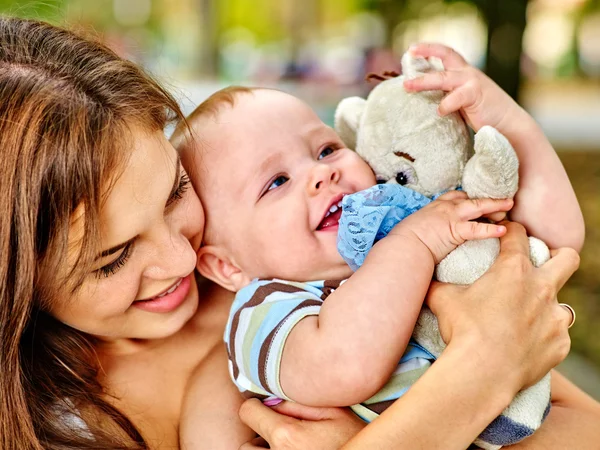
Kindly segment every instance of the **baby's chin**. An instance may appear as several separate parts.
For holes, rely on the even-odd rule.
[[[352,270],[340,257],[341,262],[326,269],[317,271],[311,275],[307,281],[328,280],[343,280],[348,278],[354,273]]]

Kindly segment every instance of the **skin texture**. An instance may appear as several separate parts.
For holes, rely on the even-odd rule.
[[[440,329],[449,346],[437,362],[406,394],[345,445],[344,449],[381,449],[398,448],[431,449],[465,449],[485,426],[507,405],[518,390],[534,383],[567,354],[570,342],[567,330],[570,314],[556,303],[556,294],[578,266],[579,258],[573,249],[564,249],[554,252],[552,259],[540,268],[534,268],[528,260],[528,243],[523,227],[515,223],[507,223],[508,232],[501,240],[501,254],[490,271],[470,286],[456,286],[437,283],[433,285],[427,299],[428,304],[440,319]],[[258,401],[247,401],[240,410],[241,419],[260,433],[269,443],[271,449],[284,450],[306,448],[306,435],[320,436],[319,449],[339,449],[345,437],[350,438],[356,431],[354,423],[329,410],[319,421],[314,421],[315,413],[291,404],[282,405],[286,414],[297,416],[300,420],[275,415]],[[600,405],[584,394],[559,374],[553,373],[553,407],[547,420],[536,434],[513,448],[532,449],[563,448],[591,448],[600,437],[597,425],[600,415]],[[480,308],[481,295],[491,292],[493,308]],[[264,442],[254,441],[247,444],[244,449],[265,448]],[[493,286],[505,286],[494,291]]]
[[[345,195],[365,189],[376,183],[370,167],[354,152],[346,148],[335,132],[323,123],[306,104],[292,96],[273,90],[261,89],[237,95],[234,106],[224,105],[215,117],[207,116],[194,125],[201,134],[201,152],[183,155],[185,162],[200,165],[194,182],[208,215],[204,243],[199,255],[200,270],[229,289],[238,290],[254,278],[267,278],[276,275],[282,279],[312,280],[321,278],[343,279],[352,273],[336,250],[337,226],[320,229],[320,225],[331,205]],[[215,257],[221,260],[225,268],[213,263]]]
[[[106,388],[110,400],[128,416],[140,430],[152,448],[180,448],[179,428],[184,426],[187,407],[195,396],[187,396],[191,387],[206,403],[203,411],[215,411],[224,415],[233,414],[242,400],[233,385],[227,383],[221,364],[225,357],[222,342],[222,334],[232,296],[211,284],[198,286],[192,279],[189,295],[179,308],[166,314],[159,314],[136,311],[129,312],[132,302],[161,292],[186,274],[176,261],[184,254],[198,249],[203,222],[202,213],[191,190],[169,208],[165,209],[166,200],[172,191],[175,174],[174,153],[159,137],[164,160],[144,169],[143,165],[132,165],[133,172],[147,175],[129,184],[130,191],[121,194],[129,200],[120,213],[140,212],[123,224],[126,232],[111,241],[107,235],[105,249],[136,236],[139,241],[127,262],[113,275],[99,281],[91,277],[89,294],[96,300],[77,312],[73,309],[54,312],[78,328],[92,332],[103,340],[97,351],[102,367],[101,381]],[[518,359],[508,346],[493,359],[500,366],[513,367],[521,383],[533,382],[535,374],[547,371],[550,358],[553,366],[564,354],[564,349],[556,348],[565,338],[553,329],[552,338],[543,338],[541,325],[536,333],[532,333],[531,342],[543,342],[549,351],[524,365],[508,364]],[[302,430],[304,442],[311,443],[306,448],[327,447],[326,437],[336,435],[336,446],[340,441],[339,432],[318,434],[312,426]],[[544,324],[540,308],[537,315],[528,315],[530,322],[512,325],[524,336],[533,329],[531,324]],[[250,440],[254,435],[246,428],[240,427],[225,436],[235,434],[232,449]],[[353,419],[342,415],[324,425],[355,432],[355,425],[347,425]],[[423,398],[415,393],[400,405],[408,411],[421,410]],[[494,387],[503,399],[519,383],[511,378],[507,386],[498,382]],[[469,431],[453,427],[452,441],[464,442],[473,437]],[[519,310],[512,305],[512,314],[494,318],[495,324],[510,324]],[[450,339],[460,345],[460,330],[466,330],[466,321],[459,327],[450,326]],[[489,384],[490,380],[501,381],[497,373],[478,376],[476,370],[472,378]],[[144,199],[145,190],[160,186],[162,191]],[[94,320],[85,317],[91,308],[100,308],[101,304],[108,312],[94,310]],[[440,308],[440,318],[447,314],[449,324],[456,318]],[[107,220],[111,230],[121,219],[116,217]],[[560,307],[558,316],[565,324],[569,319]],[[87,301],[89,296],[72,299],[74,305]],[[474,400],[470,414],[474,414],[481,406]],[[133,140],[150,144],[138,133]],[[215,448],[202,441],[197,443],[202,448]],[[584,441],[580,448],[590,447],[592,440]],[[412,428],[428,435],[428,428]],[[449,367],[441,375],[448,376],[454,369]],[[423,379],[432,382],[437,378],[426,375]],[[453,410],[447,417],[461,417]],[[112,300],[110,308],[103,305],[108,299]],[[265,423],[275,426],[276,422],[265,419]],[[210,426],[210,418],[205,416],[205,425]],[[77,237],[77,227],[74,223],[73,236]],[[164,178],[169,180],[164,186],[159,182]],[[146,319],[137,321],[138,313]],[[144,189],[137,184],[145,180]],[[321,427],[322,420],[312,424]],[[150,153],[158,148],[150,145]],[[551,305],[546,304],[547,311],[552,311]],[[114,254],[106,264],[120,254]],[[148,209],[148,202],[156,206]],[[429,410],[424,406],[423,415]]]
[[[117,178],[101,213],[102,250],[135,238],[129,257],[111,271],[90,274],[78,294],[51,311],[61,320],[100,339],[97,351],[101,366],[101,381],[109,395],[108,399],[130,417],[153,448],[178,448],[177,430],[185,388],[191,374],[220,342],[223,324],[227,313],[227,302],[217,303],[210,295],[200,303],[197,285],[193,275],[195,256],[203,229],[203,213],[198,199],[192,189],[185,190],[184,172],[178,164],[177,153],[161,132],[150,134],[132,127],[132,152],[122,174]],[[190,288],[178,307],[165,312],[152,312],[137,308],[133,302],[162,293],[179,280],[190,275]],[[105,267],[122,257],[125,250],[121,250],[98,261],[97,268]],[[71,232],[74,246],[81,231],[75,220]]]
[[[239,289],[253,278],[276,278],[296,280],[341,279],[352,273],[337,252],[337,219],[324,219],[332,203],[337,204],[342,196],[372,186],[375,182],[372,172],[363,160],[344,146],[332,130],[324,124],[305,103],[287,94],[271,90],[260,89],[250,92],[238,93],[233,106],[223,104],[218,112],[196,118],[192,122],[203,141],[183,152],[185,161],[196,160],[198,165],[193,180],[208,211],[205,240],[198,257],[200,272],[227,288]],[[328,298],[318,316],[305,318],[293,329],[286,341],[281,367],[281,383],[287,395],[299,403],[315,406],[347,406],[364,401],[384,385],[404,351],[431,278],[434,265],[465,240],[501,236],[504,227],[469,221],[491,212],[510,209],[512,202],[504,200],[467,200],[464,193],[449,193],[405,220],[385,239],[378,243],[362,268]],[[361,339],[368,333],[370,340]],[[371,367],[368,375],[363,368]]]
[[[72,297],[70,302],[57,303],[51,312],[55,317],[71,326],[118,346],[133,338],[144,339],[165,337],[180,329],[195,313],[198,304],[192,289],[178,308],[165,314],[147,312],[135,306],[133,302],[158,295],[192,273],[195,265],[195,250],[189,241],[202,232],[203,213],[199,202],[193,192],[186,192],[181,177],[185,174],[179,165],[176,152],[160,131],[150,134],[135,128],[132,137],[135,144],[123,173],[116,181],[101,212],[101,235],[103,251],[135,238],[129,249],[123,248],[112,254],[98,259],[94,272],[87,277],[82,287]],[[75,249],[82,232],[80,221],[74,220],[70,233],[71,247]]]

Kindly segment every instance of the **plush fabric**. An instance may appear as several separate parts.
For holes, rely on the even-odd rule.
[[[353,270],[357,270],[362,264],[373,245],[388,234],[397,223],[432,201],[423,195],[405,187],[395,184],[382,184],[346,197],[342,201],[342,214],[339,222],[338,241],[338,251]],[[541,425],[550,408],[550,375],[548,374],[542,381],[530,388],[521,392],[513,401],[510,406],[483,431],[476,444],[485,449],[495,449],[517,442],[530,435]],[[420,316],[418,325],[412,339],[437,357],[445,346],[437,329],[437,321],[431,311],[425,309]]]
[[[436,110],[445,93],[441,91],[405,92],[403,84],[405,79],[418,77],[429,72],[444,70],[439,60],[415,57],[408,53],[402,58],[403,76],[386,79],[373,89],[367,99],[352,97],[341,100],[335,114],[335,128],[349,148],[354,149],[372,168],[380,184],[375,189],[345,197],[340,225],[340,252],[352,267],[359,266],[374,242],[389,232],[390,220],[400,220],[403,214],[410,214],[435,194],[460,187],[472,198],[512,198],[518,189],[518,159],[508,140],[494,128],[484,125],[472,139],[466,124],[458,112],[440,118]],[[485,449],[494,449],[516,442],[536,430],[546,415],[550,396],[549,375],[543,381],[519,394],[499,419],[489,426],[476,443]],[[436,268],[435,277],[441,281],[459,284],[471,284],[491,267],[499,252],[499,242],[496,238],[477,241],[468,241],[449,254]],[[414,330],[413,338],[434,355],[439,355],[445,346],[439,334],[436,317],[424,307]],[[543,242],[530,237],[530,258],[537,267],[549,259],[549,251]],[[393,204],[377,203],[386,200]]]

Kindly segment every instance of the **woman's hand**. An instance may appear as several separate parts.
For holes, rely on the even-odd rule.
[[[501,248],[499,257],[491,269],[472,285],[466,286],[433,283],[428,294],[427,303],[438,318],[440,331],[445,342],[458,345],[465,340],[476,341],[482,352],[486,352],[499,366],[503,366],[507,374],[516,377],[517,388],[523,388],[533,384],[566,357],[571,346],[567,328],[571,320],[571,313],[557,304],[557,293],[579,265],[579,255],[573,249],[565,248],[552,252],[553,257],[540,268],[534,268],[529,259],[529,247],[525,229],[519,224],[512,222],[503,222],[507,227],[507,234],[501,238]]]
[[[239,450],[249,450],[267,448],[275,450],[303,450],[307,449],[324,450],[337,450],[364,427],[365,423],[350,411],[346,409],[334,408],[317,408],[309,407],[290,402],[284,402],[272,408],[264,405],[258,399],[250,399],[243,403],[239,412],[241,420],[261,436],[241,446]]]

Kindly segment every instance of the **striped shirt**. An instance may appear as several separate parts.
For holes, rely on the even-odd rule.
[[[274,279],[272,280],[255,280],[238,292],[232,306],[225,332],[224,339],[228,350],[230,375],[240,391],[246,396],[267,399],[278,398],[290,400],[282,390],[279,378],[281,359],[286,339],[292,329],[299,321],[308,316],[318,315],[322,304],[331,293],[345,281],[294,282]],[[387,384],[371,398],[359,405],[351,407],[364,420],[371,421],[396,399],[403,395],[408,389],[427,369],[436,358],[412,340]]]

